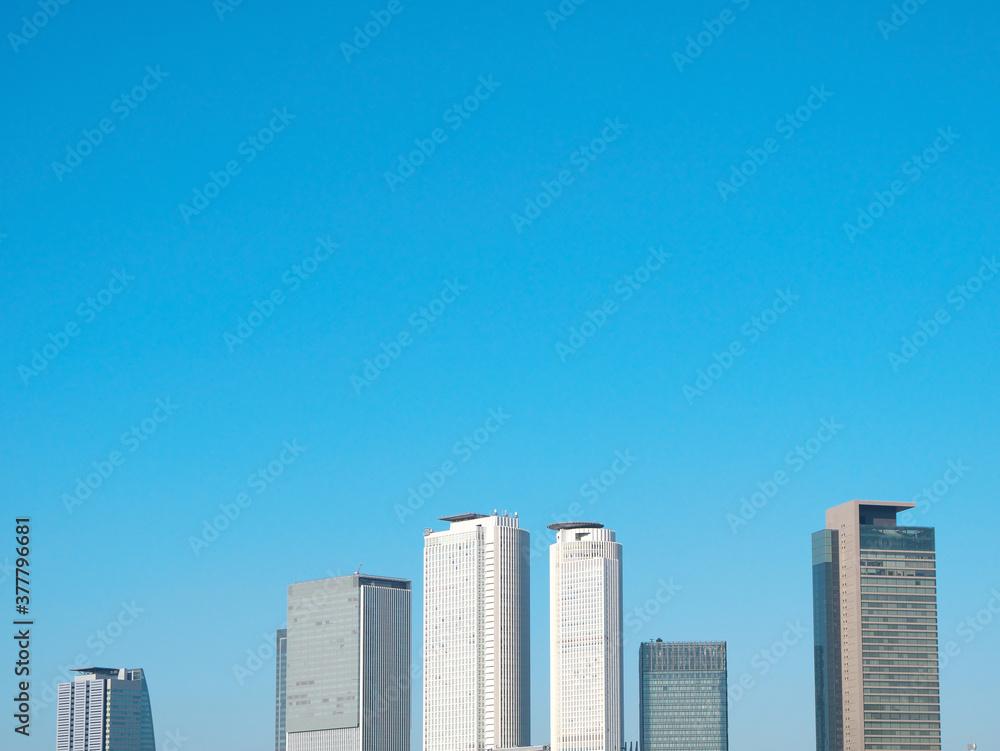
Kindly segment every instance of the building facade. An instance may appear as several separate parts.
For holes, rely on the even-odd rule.
[[[142,669],[92,668],[76,669],[79,674],[72,682],[59,684],[57,704],[57,751],[155,751],[153,723],[147,686]]]
[[[826,529],[813,534],[814,648],[817,751],[937,751],[941,750],[935,540],[933,528],[896,526],[896,513],[915,507],[913,502],[853,501],[826,510]]]
[[[280,629],[276,630],[275,645],[276,670],[275,679],[275,751],[286,751],[286,725],[285,720],[286,698],[287,650],[287,629]]]
[[[530,733],[529,557],[529,532],[519,528],[517,516],[493,514],[466,514],[441,518],[451,526],[442,532],[425,531],[424,555],[424,648],[423,751],[475,751],[528,746]]]
[[[556,532],[556,541],[550,548],[550,681],[551,743],[553,751],[620,751],[623,737],[622,592],[622,549],[613,532],[594,522],[568,522],[548,526]]]
[[[287,751],[410,751],[410,662],[411,584],[406,580],[356,574],[347,576],[295,584],[288,587],[288,614],[286,656],[285,730]]]
[[[692,748],[701,751],[728,751],[728,694],[726,642],[666,642],[658,641],[640,644],[640,748],[644,751],[687,751]]]

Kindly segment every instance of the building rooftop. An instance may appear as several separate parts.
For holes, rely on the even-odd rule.
[[[830,508],[826,509],[826,529],[836,529],[845,524],[860,524],[864,526],[882,526],[895,527],[897,514],[915,507],[916,503],[912,501],[894,501],[854,499]]]
[[[318,584],[324,582],[342,582],[346,584],[348,580],[353,580],[357,579],[362,584],[378,581],[403,584],[409,586],[412,582],[407,579],[355,572],[355,573],[332,577],[328,577],[320,579],[296,582],[291,586],[295,586],[303,584]]]
[[[71,669],[71,672],[101,674],[113,674],[117,675],[120,669],[121,668],[93,667],[89,667],[85,668],[75,668]]]
[[[439,521],[450,522],[458,522],[474,520],[474,519],[487,518],[487,515],[472,512],[450,516],[439,517]]]
[[[897,512],[900,512],[905,510],[914,508],[917,502],[909,501],[893,501],[855,499],[839,505],[842,507],[848,507],[852,506],[863,507],[876,507]]]
[[[604,525],[596,522],[582,521],[578,521],[574,522],[561,522],[548,525],[548,529],[556,531],[560,530],[589,528],[596,529],[603,529]]]

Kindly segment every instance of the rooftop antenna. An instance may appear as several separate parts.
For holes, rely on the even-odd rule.
[[[363,567],[363,563],[364,562],[360,563],[354,575],[359,575],[361,571],[362,565]]]

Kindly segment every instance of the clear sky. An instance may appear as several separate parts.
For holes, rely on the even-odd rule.
[[[420,664],[422,532],[444,514],[516,510],[540,548],[551,520],[582,515],[615,529],[624,548],[627,740],[637,739],[637,646],[642,639],[728,640],[730,683],[753,682],[729,707],[733,749],[809,748],[814,741],[810,533],[824,526],[824,508],[855,498],[906,500],[930,489],[911,522],[938,528],[941,640],[957,646],[941,680],[945,748],[1000,741],[996,683],[1000,625],[987,608],[1000,582],[997,440],[1000,300],[997,129],[998,7],[978,0],[910,2],[893,23],[893,2],[821,4],[756,0],[615,4],[544,1],[491,4],[352,0],[334,3],[50,3],[16,0],[3,10],[0,206],[3,523],[0,563],[13,564],[13,517],[32,515],[33,691],[73,661],[147,669],[160,751],[266,751],[273,742],[273,660],[249,658],[284,624],[286,584],[356,570],[414,580],[414,664]],[[548,578],[544,552],[532,563],[532,741],[548,741]],[[48,705],[12,748],[51,750],[56,716]],[[456,470],[421,503],[406,499],[450,459]],[[420,676],[414,685],[413,748],[420,748]],[[3,569],[4,616],[13,610],[12,576]],[[10,666],[14,644],[3,638],[0,656]]]

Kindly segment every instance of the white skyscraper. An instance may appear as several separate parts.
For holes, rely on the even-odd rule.
[[[490,516],[473,513],[441,518],[451,526],[443,532],[425,531],[424,568],[424,662],[423,751],[482,751],[528,745],[530,729],[529,642],[529,532],[518,527],[518,517],[494,514]]]
[[[549,525],[557,532],[556,541],[550,548],[550,643],[551,741],[552,751],[618,751],[622,746],[623,724],[622,619],[622,550],[613,532],[593,522],[572,522]]]

